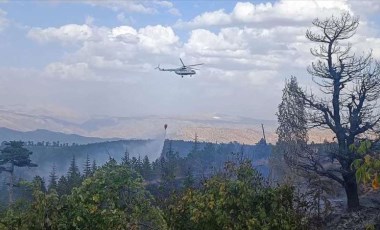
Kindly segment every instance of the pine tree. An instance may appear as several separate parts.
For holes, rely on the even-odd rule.
[[[132,157],[130,162],[131,166],[135,171],[140,172],[140,167],[139,158],[133,157]]]
[[[92,163],[91,170],[92,174],[94,174],[97,169],[97,166],[95,158]]]
[[[307,129],[307,120],[304,100],[298,96],[301,91],[301,89],[298,85],[296,77],[292,76],[290,80],[286,82],[283,92],[282,101],[279,106],[277,115],[278,119],[279,126],[276,131],[278,138],[278,144],[290,144],[290,143],[303,145],[307,143],[308,139]]]
[[[70,192],[69,184],[66,177],[65,176],[61,176],[59,180],[58,179],[57,188],[57,192],[59,196],[66,195],[68,195]]]
[[[39,186],[39,190],[44,193],[46,193],[47,192],[46,187],[45,181],[44,178],[43,178],[39,176],[35,176],[33,180],[33,184],[35,184]]]
[[[83,177],[86,178],[88,177],[91,176],[92,172],[90,158],[89,159],[89,154],[87,154],[85,164],[84,162]]]
[[[57,187],[57,181],[58,179],[56,173],[56,168],[55,164],[53,164],[52,169],[51,173],[50,171],[49,179],[49,183],[48,190],[55,189],[56,191]]]
[[[307,148],[308,134],[307,119],[304,100],[298,96],[301,91],[296,78],[292,76],[290,79],[285,82],[285,86],[283,90],[282,100],[278,107],[278,111],[277,116],[279,125],[276,131],[278,139],[274,154],[271,154],[270,163],[273,174],[277,179],[288,179],[292,180],[295,179],[294,174],[292,174],[292,170],[297,169],[296,165],[299,160],[303,158],[302,154],[305,154],[305,149]]]
[[[198,136],[196,132],[195,135],[193,145],[191,150],[190,155],[192,155],[196,154],[199,150]]]
[[[179,155],[178,152],[175,153],[172,148],[172,142],[170,141],[168,149],[161,158],[160,160],[161,178],[161,187],[166,188],[168,193],[174,190],[175,188],[176,171],[177,171]]]
[[[37,167],[37,165],[31,162],[30,157],[32,153],[27,149],[23,147],[24,143],[20,141],[10,141],[12,142],[5,143],[6,147],[0,151],[0,173],[4,171],[9,173],[9,189],[8,187],[9,195],[9,204],[13,204],[13,197],[14,175],[14,167]]]
[[[149,179],[151,178],[152,170],[151,164],[147,155],[145,155],[144,160],[143,158],[141,173],[144,179]]]
[[[122,159],[122,165],[130,166],[131,164],[130,155],[127,148],[126,149],[124,155],[124,157]]]
[[[186,175],[185,179],[183,183],[184,188],[186,189],[190,188],[194,185],[195,181],[193,174],[190,167],[189,167],[186,173]]]
[[[136,169],[141,175],[142,171],[142,164],[141,155],[139,154],[137,161],[137,166],[136,164],[137,169]]]
[[[160,175],[160,161],[161,160],[157,159],[151,163],[152,169],[152,175],[151,173],[152,178],[150,179],[159,179]]]
[[[67,175],[67,179],[70,190],[70,192],[72,188],[77,187],[80,185],[82,180],[81,177],[79,169],[76,163],[75,155],[73,155]]]

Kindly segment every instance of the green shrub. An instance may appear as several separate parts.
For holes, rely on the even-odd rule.
[[[302,224],[302,218],[293,207],[293,188],[289,186],[269,187],[257,171],[253,169],[249,160],[240,164],[227,163],[225,172],[214,176],[204,182],[203,186],[199,190],[189,189],[175,199],[169,207],[168,216],[168,223],[171,229],[267,229],[303,229],[306,223]]]

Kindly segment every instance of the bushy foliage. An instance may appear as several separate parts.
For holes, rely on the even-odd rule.
[[[42,186],[41,180],[34,180],[32,183],[23,181],[23,185],[32,189],[33,201],[30,203],[23,200],[19,200],[13,204],[7,209],[0,214],[0,229],[18,229],[57,229],[59,218],[60,220],[58,211],[60,207],[59,200],[57,193],[53,189],[47,194],[41,189],[43,185]]]
[[[3,215],[0,222],[0,229],[99,229],[152,229],[165,229],[166,227],[162,212],[151,204],[153,199],[149,193],[144,189],[141,176],[136,172],[125,166],[117,165],[115,161],[111,161],[97,170],[93,176],[85,179],[79,187],[73,189],[70,195],[64,195],[59,197],[56,191],[52,188],[47,194],[40,190],[41,185],[34,184],[33,202],[22,209],[14,207],[9,208]]]
[[[216,175],[205,181],[201,189],[189,189],[175,199],[173,201],[169,208],[169,216],[168,223],[171,229],[302,229],[303,227],[301,215],[297,214],[294,208],[293,201],[293,188],[288,186],[269,187],[259,173],[252,167],[250,161],[245,161],[238,164],[231,162],[227,163],[224,172]]]
[[[352,164],[352,168],[356,168],[356,177],[357,181],[362,183],[367,186],[369,183],[372,188],[376,190],[380,188],[380,154],[376,152],[371,152],[372,145],[370,141],[366,140],[361,142],[356,145],[351,145],[350,147],[352,151],[358,152],[361,158],[355,160]]]
[[[151,205],[152,197],[145,190],[142,184],[142,179],[140,175],[126,167],[118,165],[115,162],[111,161],[94,173],[94,176],[85,180],[80,187],[74,189],[72,195],[67,197],[67,210],[71,210],[65,213],[69,229],[75,228],[80,229],[138,229],[141,227],[148,226],[160,229],[166,227],[160,210]]]

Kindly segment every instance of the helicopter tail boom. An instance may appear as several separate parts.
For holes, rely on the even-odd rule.
[[[178,69],[170,69],[160,68],[160,65],[159,65],[154,69],[158,69],[160,71],[175,71]]]

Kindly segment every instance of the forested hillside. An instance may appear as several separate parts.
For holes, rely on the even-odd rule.
[[[82,145],[64,146],[28,145],[24,146],[33,153],[29,158],[39,166],[32,168],[15,168],[15,177],[30,180],[37,175],[47,179],[54,165],[57,176],[64,176],[70,166],[71,159],[75,157],[76,161],[79,166],[80,171],[84,172],[82,167],[88,159],[92,162],[95,161],[98,166],[102,165],[111,158],[116,160],[117,162],[121,162],[127,150],[130,158],[143,159],[146,155],[150,161],[156,161],[162,154],[162,152],[170,148],[179,155],[180,158],[185,158],[196,149],[200,152],[195,156],[201,160],[198,165],[201,168],[210,170],[214,167],[220,167],[224,162],[230,158],[233,152],[243,151],[246,157],[253,160],[267,174],[268,172],[266,168],[268,159],[272,149],[266,145],[242,145],[238,143],[222,144],[186,141],[168,140],[161,144],[159,140],[126,140],[122,141],[114,141],[97,143]],[[0,174],[0,178],[5,179],[3,175]],[[5,148],[4,144],[0,149]]]

